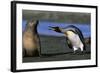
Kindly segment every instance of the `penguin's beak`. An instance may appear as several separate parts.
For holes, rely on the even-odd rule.
[[[56,27],[53,27],[49,26],[49,30],[54,30],[55,32]]]
[[[51,30],[61,33],[61,29],[60,31],[59,27],[53,27],[49,26],[49,30]]]

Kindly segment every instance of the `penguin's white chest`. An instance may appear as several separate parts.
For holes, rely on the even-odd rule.
[[[71,41],[72,45],[76,47],[77,48],[79,48],[82,43],[79,37],[80,36],[72,32],[67,32],[67,36],[70,41]]]
[[[72,36],[68,36],[69,39],[74,46],[79,46],[81,42],[79,36],[78,35],[74,35]]]

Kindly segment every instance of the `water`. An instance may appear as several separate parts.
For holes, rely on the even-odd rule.
[[[70,25],[73,25],[77,27],[81,30],[84,37],[90,37],[91,35],[91,29],[90,24],[79,24],[73,23],[75,24],[65,23],[60,23],[47,21],[39,21],[39,24],[37,28],[38,33],[42,35],[46,35],[50,36],[48,35],[53,36],[65,36],[63,34],[55,32],[56,31],[49,30],[49,26],[55,26],[62,27],[62,28],[66,27]],[[26,25],[26,21],[24,20],[23,19],[22,26],[23,31],[24,30]]]

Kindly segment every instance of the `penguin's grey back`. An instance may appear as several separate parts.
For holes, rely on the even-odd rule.
[[[84,42],[84,37],[81,31],[80,30],[80,29],[73,25],[70,25],[67,27],[63,29],[69,30],[75,33],[76,34],[78,34],[82,42],[83,40]]]

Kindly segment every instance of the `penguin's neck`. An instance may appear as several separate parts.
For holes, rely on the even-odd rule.
[[[59,28],[59,30],[63,33],[67,32],[64,30],[66,29]]]
[[[66,32],[67,36],[71,37],[75,37],[75,33],[72,32],[72,31],[68,31]]]

